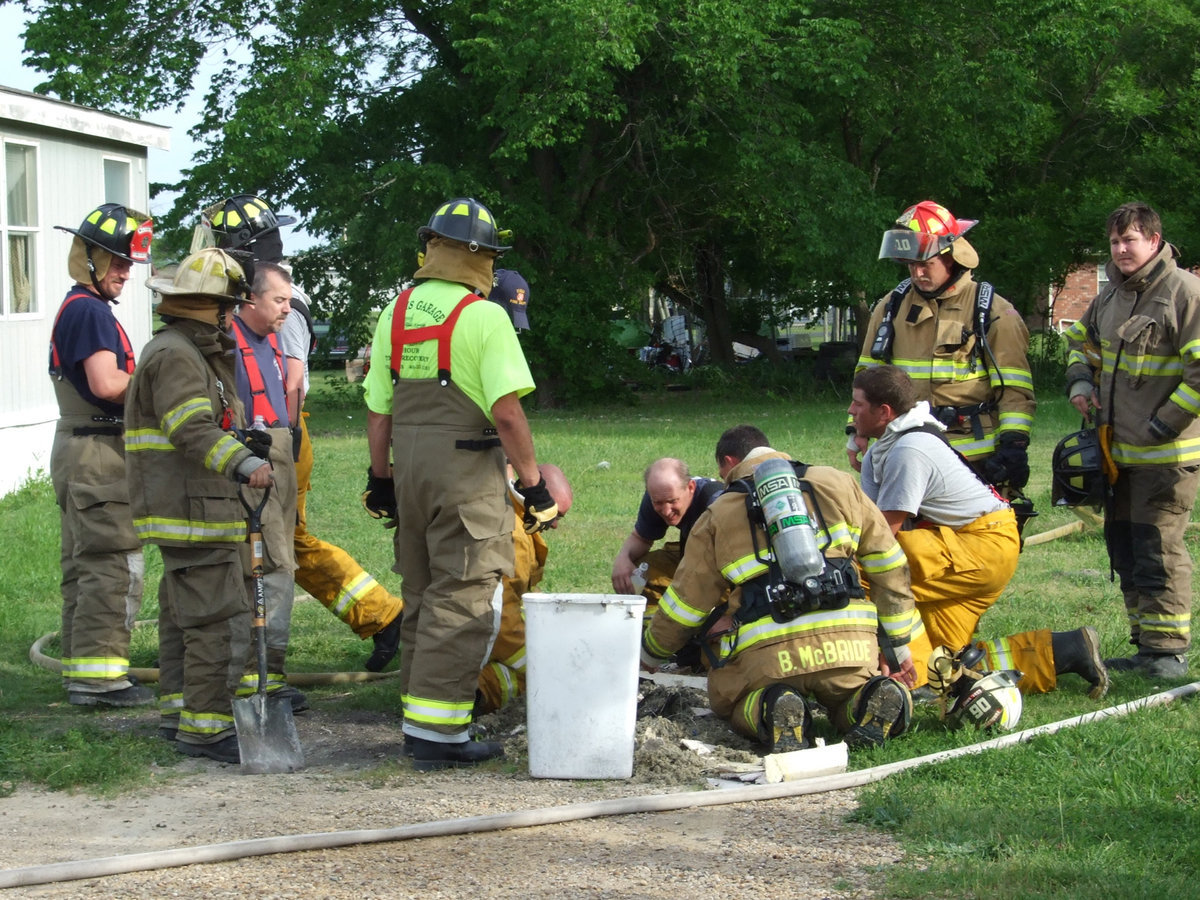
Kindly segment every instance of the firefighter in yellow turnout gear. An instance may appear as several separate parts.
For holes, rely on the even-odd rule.
[[[982,614],[997,601],[1016,570],[1021,547],[1015,517],[1008,504],[957,455],[941,434],[941,425],[930,415],[928,403],[915,401],[917,391],[908,375],[899,367],[883,366],[861,371],[855,378],[850,412],[858,434],[875,439],[862,464],[862,487],[880,509],[904,550],[911,571],[912,591],[923,627],[915,630],[911,646],[918,687],[926,682],[928,660],[934,647],[945,646],[954,654],[970,644]],[[1077,673],[1091,684],[1090,696],[1098,700],[1108,689],[1108,675],[1099,654],[1097,630],[1087,626],[1068,632],[1032,631],[976,644],[985,654],[986,671],[1015,669],[1025,674],[1018,685],[1023,693],[1053,691],[1060,673]]]
[[[1112,258],[1106,269],[1109,283],[1067,333],[1069,350],[1067,377],[1072,404],[1086,417],[1095,414],[1100,433],[1110,435],[1109,449],[1115,465],[1105,519],[1105,537],[1112,566],[1118,575],[1135,655],[1109,660],[1110,668],[1158,678],[1187,677],[1192,609],[1192,561],[1184,539],[1200,479],[1200,278],[1178,266],[1176,249],[1163,239],[1160,215],[1144,203],[1128,203],[1113,211],[1106,224]]]
[[[749,494],[740,489],[766,461],[790,458],[768,447],[759,447],[729,471],[725,480],[734,488],[719,496],[696,524],[680,567],[642,637],[642,665],[653,671],[693,638],[702,640],[711,708],[739,733],[760,743],[767,753],[811,745],[806,697],[812,696],[828,710],[833,725],[851,744],[873,744],[904,733],[911,713],[911,699],[904,683],[880,674],[880,625],[904,681],[912,682],[912,664],[907,645],[917,617],[908,588],[908,573],[903,554],[881,515],[850,476],[822,466],[809,467],[799,475],[827,571],[856,588],[860,572],[871,592],[868,600],[860,588],[793,617],[767,599],[779,585],[775,552],[767,550],[766,530],[747,505]]]

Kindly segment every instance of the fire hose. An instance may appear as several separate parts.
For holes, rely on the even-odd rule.
[[[44,884],[282,853],[329,849],[364,844],[486,832],[567,822],[599,817],[685,809],[787,798],[863,786],[906,770],[1016,745],[1071,727],[1125,715],[1139,709],[1163,705],[1200,692],[1200,682],[1193,683],[1105,709],[1008,734],[974,744],[852,772],[795,781],[728,789],[639,796],[406,825],[393,828],[276,836],[192,847],[0,870],[0,888]]]

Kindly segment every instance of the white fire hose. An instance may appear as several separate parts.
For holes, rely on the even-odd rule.
[[[895,773],[964,756],[1015,745],[1071,727],[1125,715],[1139,709],[1162,705],[1200,692],[1200,681],[1094,712],[1005,735],[979,743],[849,773],[782,783],[682,793],[649,795],[407,825],[394,828],[277,836],[184,848],[0,870],[0,888],[44,884],[281,853],[327,849],[364,844],[493,831],[550,824],[607,816],[683,809],[786,798],[855,787],[879,781]]]

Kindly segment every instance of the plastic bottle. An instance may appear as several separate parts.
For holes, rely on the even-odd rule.
[[[775,458],[763,461],[754,472],[755,491],[764,516],[771,546],[785,579],[794,584],[802,584],[806,578],[818,575],[824,570],[824,560],[817,543],[816,536],[795,471],[788,460]]]
[[[267,427],[263,415],[260,414],[255,416],[250,427],[251,430],[262,431],[266,431]]]
[[[636,593],[641,593],[647,583],[648,563],[643,562],[635,568],[630,577]]]

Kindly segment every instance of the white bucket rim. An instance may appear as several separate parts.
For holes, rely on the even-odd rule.
[[[565,604],[571,605],[608,606],[621,606],[633,608],[644,607],[647,599],[642,595],[619,594],[562,593],[538,593],[530,592],[522,595],[522,603],[538,605]]]

